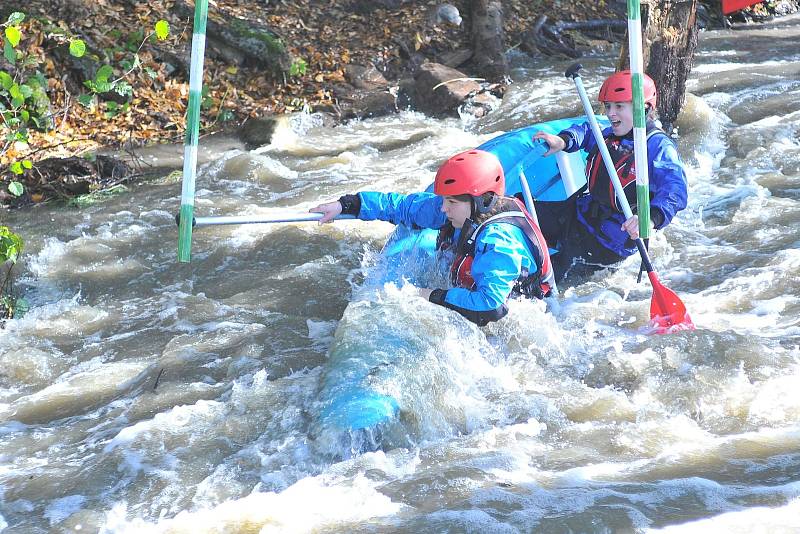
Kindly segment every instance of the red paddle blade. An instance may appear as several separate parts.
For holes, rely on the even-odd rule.
[[[688,314],[685,306],[678,296],[674,292],[663,285],[658,278],[657,273],[652,271],[648,273],[653,289],[650,311],[651,323],[657,328],[657,333],[661,334],[683,330],[694,330],[695,326]]]

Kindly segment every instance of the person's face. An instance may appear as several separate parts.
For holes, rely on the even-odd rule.
[[[455,228],[461,228],[466,220],[471,214],[471,202],[459,200],[454,197],[449,196],[445,196],[443,200],[441,211],[444,213]]]
[[[604,102],[605,112],[611,124],[613,133],[617,136],[624,136],[632,130],[633,126],[633,108],[631,102]]]

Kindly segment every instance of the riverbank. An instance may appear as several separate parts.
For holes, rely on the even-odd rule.
[[[53,126],[49,131],[29,130],[27,143],[11,143],[0,155],[0,204],[21,205],[66,198],[117,184],[128,177],[146,174],[146,168],[126,169],[117,166],[115,175],[102,177],[99,166],[73,160],[70,169],[40,163],[49,159],[79,157],[103,151],[127,151],[129,161],[137,161],[140,147],[183,142],[188,94],[188,71],[167,58],[187,53],[193,22],[176,6],[181,0],[161,0],[145,3],[117,0],[77,3],[66,0],[32,0],[25,7],[28,16],[22,26],[21,53],[33,59],[46,81]],[[238,64],[228,56],[207,48],[201,120],[201,136],[222,132],[235,134],[247,120],[306,110],[327,113],[335,118],[349,117],[341,110],[352,80],[347,69],[371,65],[388,80],[390,88],[422,61],[433,60],[470,48],[469,20],[457,27],[439,22],[435,16],[441,2],[434,0],[385,0],[370,2],[355,0],[329,0],[324,8],[309,0],[270,2],[251,0],[222,0],[210,6],[210,19],[235,20],[270,28],[284,42],[294,63],[289,76],[246,63]],[[504,38],[507,48],[523,50],[534,58],[564,53],[560,43],[552,49],[530,47],[530,32],[537,24],[610,20],[621,22],[625,17],[625,3],[620,1],[504,0]],[[94,50],[102,50],[113,59],[114,74],[132,87],[129,98],[103,95],[82,106],[76,100],[87,92],[70,56],[56,53],[60,40],[51,38],[55,27],[66,34],[84,39]],[[561,40],[581,55],[611,45],[622,37],[619,29],[567,29],[560,33]],[[159,19],[170,23],[170,37],[159,47],[145,37]],[[13,179],[25,185],[25,194],[18,199],[8,193],[8,185]],[[10,171],[9,164],[27,159],[34,164],[19,175]],[[468,1],[452,2],[462,15],[468,15]]]
[[[81,156],[105,149],[134,151],[146,145],[183,142],[188,86],[187,74],[165,60],[164,47],[180,52],[186,49],[191,38],[191,20],[176,16],[175,2],[164,0],[145,3],[111,0],[77,4],[67,1],[32,0],[26,7],[19,52],[39,62],[36,66],[46,79],[54,129],[45,132],[29,130],[28,143],[11,143],[0,157],[0,163],[4,168],[4,201],[18,203],[6,191],[9,180],[20,180],[26,187],[26,201],[35,203],[70,193],[69,188],[42,187],[53,178],[36,170],[36,163],[51,158]],[[209,18],[236,19],[271,28],[282,39],[295,62],[294,75],[276,75],[256,66],[238,64],[207,50],[200,134],[237,130],[248,119],[305,110],[336,113],[339,103],[336,90],[346,83],[346,70],[350,65],[374,66],[392,82],[408,67],[410,51],[418,62],[448,51],[469,47],[470,34],[465,23],[458,27],[435,23],[432,15],[441,2],[431,0],[403,2],[396,8],[364,8],[393,2],[329,1],[324,9],[309,0],[270,2],[250,0],[221,0],[210,7]],[[116,60],[114,76],[122,77],[133,88],[131,97],[109,104],[105,97],[95,98],[89,106],[77,103],[78,96],[88,91],[73,80],[74,59],[56,52],[58,42],[48,38],[54,24],[67,34],[83,39],[91,48],[108,52]],[[619,17],[603,2],[578,2],[509,0],[504,2],[506,45],[519,48],[523,34],[543,14],[551,22]],[[159,19],[169,22],[171,30],[165,45],[157,47],[147,38],[137,53],[136,46]],[[20,176],[8,171],[8,164],[27,159],[35,165]],[[467,2],[453,2],[465,14]],[[581,48],[592,46],[586,39],[579,39]],[[123,68],[135,60],[136,68]],[[12,69],[7,62],[1,68]]]

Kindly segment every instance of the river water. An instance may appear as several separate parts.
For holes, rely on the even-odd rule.
[[[542,302],[514,302],[507,319],[480,330],[453,313],[414,298],[409,286],[388,286],[365,294],[362,281],[392,228],[389,224],[352,222],[205,227],[195,230],[191,264],[176,263],[179,182],[166,179],[82,210],[52,207],[3,214],[4,221],[25,238],[28,247],[18,279],[33,309],[0,331],[0,530],[10,533],[65,532],[697,532],[800,532],[800,143],[800,21],[787,20],[765,28],[704,32],[689,85],[690,99],[678,123],[680,152],[688,167],[690,206],[650,244],[660,277],[686,304],[698,330],[659,336],[645,330],[651,291],[646,282],[636,284],[636,258],[565,293],[548,310]],[[272,214],[281,209],[301,209],[358,189],[414,191],[427,185],[446,156],[485,141],[498,133],[544,120],[581,114],[577,95],[563,75],[567,62],[532,65],[515,56],[515,82],[499,109],[483,120],[434,120],[412,112],[333,128],[317,126],[311,116],[296,117],[279,130],[272,145],[254,151],[230,150],[199,168],[196,215]],[[405,332],[412,339],[415,358],[387,371],[386,385],[401,403],[404,436],[379,451],[353,455],[314,434],[317,395],[330,349],[346,343],[355,351],[385,350],[387,333]],[[593,96],[615,61],[611,53],[584,59],[584,81]]]

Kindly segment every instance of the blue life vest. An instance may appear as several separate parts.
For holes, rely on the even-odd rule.
[[[461,231],[460,236],[455,248],[455,257],[450,269],[451,283],[458,287],[474,290],[475,282],[470,271],[475,254],[475,245],[481,232],[490,224],[504,223],[513,225],[521,229],[532,246],[531,251],[538,271],[531,274],[524,268],[512,293],[528,297],[543,298],[551,294],[555,282],[547,244],[538,226],[519,200],[506,197],[501,200],[502,211],[486,220],[480,225],[475,225],[469,218]],[[452,240],[456,229],[448,223],[440,229],[437,239],[437,249],[445,250],[453,246]]]
[[[635,184],[636,176],[634,150],[633,145],[629,143],[623,143],[623,138],[612,135],[604,139],[626,197],[633,211],[637,207],[637,197]],[[589,153],[586,168],[586,173],[588,180],[588,189],[595,202],[606,206],[619,213],[624,212],[618,202],[614,188],[604,161],[596,144]],[[647,125],[647,141],[655,135],[668,136],[650,121]]]

